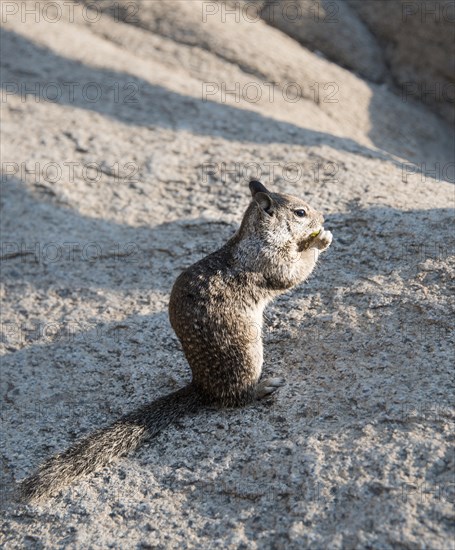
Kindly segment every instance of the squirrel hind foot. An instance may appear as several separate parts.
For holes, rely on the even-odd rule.
[[[274,392],[285,384],[285,379],[277,377],[267,378],[260,381],[257,387],[256,392],[257,399],[262,399],[269,396],[274,393]]]

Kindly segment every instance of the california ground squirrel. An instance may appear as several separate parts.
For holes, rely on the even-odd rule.
[[[107,428],[100,429],[62,453],[50,458],[31,476],[23,481],[20,486],[22,497],[29,501],[38,501],[49,496],[85,474],[92,472],[132,450],[184,414],[195,411],[204,406],[235,407],[244,405],[274,392],[284,382],[279,378],[268,378],[259,382],[263,360],[262,338],[260,333],[264,307],[273,298],[307,279],[315,267],[319,252],[328,248],[332,240],[332,233],[323,229],[323,215],[295,196],[269,192],[259,181],[251,181],[250,188],[253,199],[246,211],[240,227],[233,237],[221,248],[188,268],[177,279],[172,290],[169,306],[170,321],[181,343],[193,375],[191,383],[186,387],[127,414]],[[256,337],[252,337],[253,330],[257,328]]]

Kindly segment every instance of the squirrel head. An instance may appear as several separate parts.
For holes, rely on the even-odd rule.
[[[262,234],[269,243],[284,249],[302,250],[310,237],[316,232],[322,229],[324,219],[321,213],[312,208],[309,204],[296,196],[284,194],[272,193],[260,181],[251,181],[249,185],[253,200],[248,217],[252,218],[250,228],[254,227],[258,233]]]
[[[235,259],[241,270],[253,273],[260,273],[267,284],[266,288],[273,292],[281,292],[294,286],[307,278],[318,258],[318,249],[311,252],[310,245],[315,234],[322,230],[324,220],[323,215],[297,196],[270,192],[263,184],[257,181],[250,181],[250,189],[253,199],[245,213],[239,230],[230,241]]]

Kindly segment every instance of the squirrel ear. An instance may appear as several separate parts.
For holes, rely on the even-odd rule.
[[[271,215],[272,203],[273,202],[269,194],[260,191],[255,193],[254,197],[253,197],[259,207],[267,213]]]
[[[269,192],[264,185],[260,182],[256,180],[252,180],[251,182],[250,180],[249,187],[253,198],[255,197],[256,193],[260,193],[258,192],[269,194]]]

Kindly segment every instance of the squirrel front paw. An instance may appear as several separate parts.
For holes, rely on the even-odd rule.
[[[320,251],[324,251],[329,247],[332,242],[333,238],[331,231],[326,230],[322,229],[311,241],[310,248],[315,248]]]

